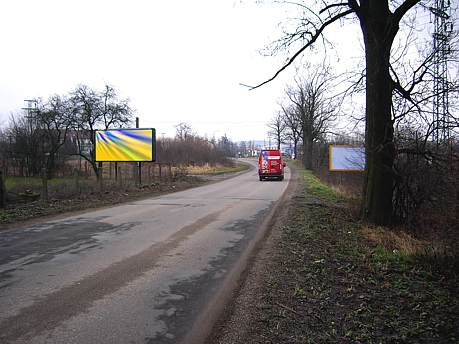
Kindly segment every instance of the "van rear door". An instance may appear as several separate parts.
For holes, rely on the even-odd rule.
[[[263,150],[259,157],[259,176],[261,180],[267,177],[276,177],[280,180],[283,180],[283,162],[280,151],[274,149],[272,150]]]

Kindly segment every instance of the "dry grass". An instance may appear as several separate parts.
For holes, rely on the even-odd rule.
[[[433,273],[441,275],[445,278],[455,280],[459,275],[459,247],[457,238],[451,236],[447,237],[439,235],[422,238],[416,238],[407,231],[401,230],[397,231],[381,227],[374,228],[366,227],[362,227],[361,232],[366,239],[375,245],[389,251],[398,252],[414,259],[423,267]]]
[[[372,228],[366,227],[362,227],[361,232],[365,238],[374,244],[383,247],[387,249],[396,250],[405,254],[409,255],[418,254],[422,252],[425,247],[431,243],[421,240],[416,239],[410,235],[404,232],[396,233],[388,229],[382,227]]]
[[[276,239],[277,244],[271,247],[266,265],[259,267],[259,281],[254,281],[261,296],[244,297],[245,308],[251,315],[244,315],[244,319],[252,319],[247,337],[237,341],[212,341],[220,343],[240,342],[249,343],[413,343],[459,343],[457,284],[451,275],[437,274],[423,268],[418,256],[424,254],[429,242],[399,229],[372,228],[352,219],[350,206],[354,208],[354,202],[336,195],[328,188],[318,183],[316,177],[307,171],[302,171],[303,185],[288,205],[288,215],[282,223],[280,236]]]
[[[221,166],[212,166],[208,163],[203,166],[188,166],[187,169],[188,174],[197,175],[207,174],[216,173],[220,171]]]
[[[242,164],[236,164],[233,166],[224,166],[220,164],[217,164],[213,166],[207,163],[208,164],[206,164],[202,166],[190,166],[186,167],[188,174],[194,175],[217,174],[233,173],[245,170],[248,168],[248,165]]]
[[[426,218],[415,226],[404,226],[389,228],[378,227],[374,228],[364,225],[361,229],[363,236],[372,243],[390,252],[395,251],[415,259],[425,268],[434,273],[440,274],[447,278],[456,279],[459,275],[459,242],[456,225],[451,219],[455,218],[454,208],[449,214],[435,209],[427,209],[425,213]],[[322,183],[331,189],[333,193],[342,198],[353,199],[348,208],[350,217],[357,221],[360,216],[360,200],[362,196],[362,187],[359,175],[345,175],[346,179],[343,183],[339,183],[327,174],[323,174],[317,178]]]

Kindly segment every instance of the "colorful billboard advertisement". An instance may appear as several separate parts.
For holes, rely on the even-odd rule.
[[[342,146],[336,146],[330,145],[329,160],[330,158],[329,170],[335,172],[363,172],[365,168],[365,148],[360,147]]]
[[[95,131],[95,160],[100,162],[104,161],[121,162],[154,162],[156,158],[156,136],[155,129],[137,129],[120,129],[98,130]]]

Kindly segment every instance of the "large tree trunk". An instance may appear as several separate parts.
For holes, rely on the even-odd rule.
[[[313,170],[314,165],[313,164],[313,153],[312,155],[313,149],[313,141],[309,138],[306,145],[305,156],[305,168],[309,170]]]
[[[313,141],[312,124],[313,122],[311,118],[313,114],[307,113],[303,118],[302,130],[303,132],[303,166],[308,170],[312,170],[313,165],[312,164],[312,155]],[[309,108],[308,111],[313,111],[312,108]]]
[[[394,179],[393,166],[395,157],[393,120],[391,112],[392,86],[389,68],[390,51],[398,26],[392,22],[392,15],[388,8],[387,1],[375,0],[367,0],[360,14],[360,20],[365,42],[366,52],[366,141],[366,165],[364,183],[364,189],[362,209],[362,218],[378,225],[386,225],[391,222],[393,213],[392,206]]]
[[[303,154],[302,158],[303,166],[308,170],[312,170],[312,143],[310,137],[304,134],[303,139],[303,148],[302,152]]]

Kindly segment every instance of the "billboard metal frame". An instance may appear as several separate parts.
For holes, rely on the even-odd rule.
[[[95,161],[102,162],[156,162],[156,130],[153,128],[123,128],[119,129],[95,130]]]
[[[330,145],[329,150],[329,170],[333,172],[364,172],[365,168],[365,148],[361,147],[357,147],[341,145]]]

